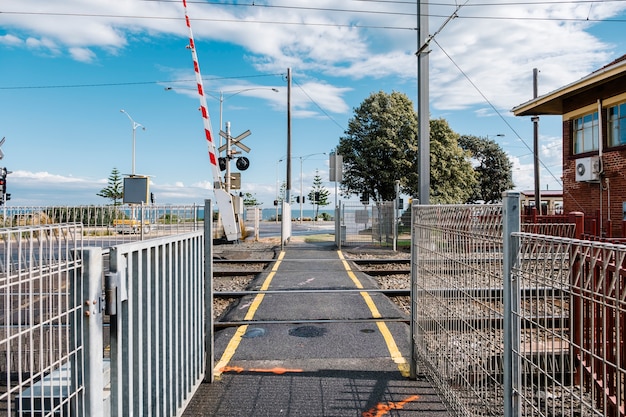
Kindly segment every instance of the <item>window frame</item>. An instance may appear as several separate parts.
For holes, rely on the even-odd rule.
[[[626,101],[607,106],[606,112],[607,116],[607,147],[617,147],[626,145]],[[613,109],[618,110],[612,114]]]
[[[572,155],[578,155],[600,150],[599,149],[599,115],[597,110],[582,115],[573,119],[572,122]],[[592,147],[588,148],[585,145],[590,142]],[[591,138],[587,139],[588,135]]]

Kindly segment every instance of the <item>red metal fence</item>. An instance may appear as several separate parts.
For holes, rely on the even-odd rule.
[[[605,416],[625,417],[625,375],[626,345],[624,341],[626,325],[626,252],[623,247],[616,251],[614,245],[572,245],[571,261],[572,317],[572,346],[574,358],[578,363],[576,381],[592,392],[597,407],[603,410]]]

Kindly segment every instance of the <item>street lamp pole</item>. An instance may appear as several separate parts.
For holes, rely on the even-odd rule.
[[[244,89],[241,90],[227,91],[227,93],[232,92],[234,93],[226,96],[224,96],[224,91],[220,90],[219,93],[219,98],[207,91],[204,91],[204,94],[213,98],[219,100],[219,118],[220,124],[218,132],[222,130],[223,126],[223,104],[225,100],[243,92],[254,90],[270,90],[274,92],[279,92],[278,88],[268,87],[253,87]],[[192,88],[183,88],[165,87],[165,91],[179,90],[177,89],[186,90],[196,90]],[[220,135],[220,142],[219,146],[222,147],[222,138]]]
[[[135,154],[136,134],[136,128],[141,126],[144,131],[147,129],[141,124],[136,122],[135,122],[131,116],[123,109],[119,111],[123,113],[128,117],[131,122],[132,126],[132,164],[131,175],[134,176],[135,174]]]

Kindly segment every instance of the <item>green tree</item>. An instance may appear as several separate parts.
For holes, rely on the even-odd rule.
[[[313,180],[313,184],[311,190],[308,195],[308,199],[315,204],[315,219],[319,218],[319,210],[320,206],[324,207],[330,204],[330,200],[329,199],[330,193],[323,184],[323,181],[320,175],[318,170],[316,170],[316,174]],[[316,200],[316,194],[318,197]]]
[[[392,200],[395,196],[395,181],[400,180],[401,186],[407,186],[409,182],[416,179],[417,145],[416,137],[417,127],[417,119],[412,103],[405,94],[394,92],[388,94],[381,92],[371,94],[354,112],[354,117],[348,122],[348,126],[335,151],[343,156],[343,179],[341,184],[342,194],[347,195],[353,194],[362,195],[366,193],[375,201]]]
[[[465,150],[470,152],[475,163],[474,171],[477,173],[477,183],[473,190],[467,202],[474,203],[481,201],[488,203],[500,202],[502,199],[502,193],[513,188],[514,184],[512,180],[512,164],[507,155],[496,142],[487,138],[467,135],[462,135],[459,140],[459,145]]]
[[[251,193],[247,192],[243,194],[243,202],[244,206],[258,206],[263,204],[257,200],[256,195],[255,195]]]
[[[374,201],[389,201],[395,198],[395,181],[399,181],[402,192],[418,198],[418,163],[417,118],[413,104],[406,95],[396,92],[389,94],[379,92],[371,95],[355,110],[355,115],[349,122],[348,127],[337,148],[337,153],[343,155],[344,169],[341,187],[344,195],[367,193]],[[469,153],[460,148],[458,144],[459,135],[452,130],[444,119],[430,120],[430,144],[431,177],[430,198],[433,203],[462,203],[466,201],[476,182],[475,174],[471,165]]]
[[[114,201],[113,202],[114,206],[120,205],[123,198],[123,186],[122,179],[119,172],[117,168],[113,168],[111,173],[108,179],[108,185],[95,195]]]
[[[430,120],[430,173],[431,177],[430,200],[431,204],[452,204],[463,203],[467,201],[477,182],[475,173],[471,164],[469,152],[464,151],[458,144],[459,135],[452,130],[444,118]],[[417,197],[417,180],[404,189],[411,194]],[[417,172],[417,163],[414,168]]]

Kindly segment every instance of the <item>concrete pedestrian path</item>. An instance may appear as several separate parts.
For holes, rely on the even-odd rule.
[[[410,326],[400,320],[409,318],[383,294],[354,290],[376,288],[375,283],[366,275],[356,270],[332,244],[288,244],[275,262],[254,280],[252,289],[281,292],[245,296],[233,307],[221,321],[251,320],[251,324],[219,330],[215,335],[215,383],[202,383],[189,404],[183,416],[337,416],[449,416],[444,406],[427,380],[409,377]],[[375,317],[389,321],[372,321]]]

